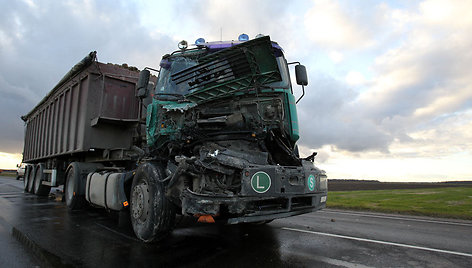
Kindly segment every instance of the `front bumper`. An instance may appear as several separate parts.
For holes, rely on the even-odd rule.
[[[327,189],[324,172],[316,168],[310,163],[306,163],[301,167],[265,166],[259,166],[243,169],[241,176],[241,190],[239,194],[234,196],[211,194],[199,194],[186,189],[181,196],[183,213],[189,215],[212,215],[225,220],[231,224],[246,222],[256,222],[292,216],[312,212],[326,207]]]
[[[186,215],[210,215],[217,216],[225,220],[231,224],[246,222],[254,222],[282,218],[312,212],[326,207],[326,202],[321,202],[328,193],[318,193],[306,195],[287,195],[283,197],[229,197],[201,195],[187,190],[183,195],[182,208]]]

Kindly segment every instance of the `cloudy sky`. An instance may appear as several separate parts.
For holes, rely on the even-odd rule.
[[[237,39],[238,34],[247,33],[251,38],[260,33],[269,35],[284,48],[288,61],[301,61],[309,71],[309,84],[306,95],[299,104],[302,137],[299,143],[301,153],[307,155],[314,151],[318,152],[317,163],[332,178],[376,179],[384,181],[423,181],[472,180],[472,28],[472,1],[439,0],[407,1],[330,1],[326,0],[264,1],[247,0],[229,1],[216,0],[182,1],[100,1],[84,0],[70,1],[0,0],[0,168],[12,168],[20,161],[23,143],[24,126],[19,117],[30,111],[73,65],[91,51],[98,50],[98,59],[103,62],[126,63],[139,67],[157,67],[161,56],[176,49],[178,41],[185,39],[191,43],[201,36],[209,41]]]

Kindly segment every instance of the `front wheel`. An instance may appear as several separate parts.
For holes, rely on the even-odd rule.
[[[138,167],[132,183],[130,199],[130,216],[132,225],[134,232],[139,239],[145,242],[152,242],[161,240],[171,232],[174,225],[175,217],[175,207],[165,196],[165,186],[158,180],[162,179],[162,173],[159,167],[151,163],[146,163]]]

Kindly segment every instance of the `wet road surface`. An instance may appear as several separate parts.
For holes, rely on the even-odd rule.
[[[32,262],[18,263],[18,267],[31,267],[37,257],[44,266],[113,267],[160,267],[164,266],[249,267],[472,267],[472,221],[467,221],[391,215],[385,214],[327,210],[275,221],[265,225],[240,225],[232,226],[213,224],[200,224],[181,222],[170,237],[158,244],[143,244],[134,237],[127,221],[119,213],[109,213],[102,209],[90,209],[74,212],[67,211],[65,204],[52,198],[42,198],[22,192],[22,181],[17,181],[13,178],[0,177],[0,224],[5,229],[12,229],[9,233],[0,231],[1,238],[12,235],[19,241],[27,245]],[[9,254],[20,254],[12,248]]]

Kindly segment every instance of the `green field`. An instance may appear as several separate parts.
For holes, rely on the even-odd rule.
[[[15,173],[7,172],[2,172],[1,174],[0,172],[0,176],[11,177],[16,177],[16,171]]]
[[[380,190],[358,191],[350,191],[328,192],[327,208],[335,208],[359,210],[365,210],[394,213],[453,218],[466,219],[472,219],[472,187],[448,187],[446,188],[412,189],[402,190]]]

